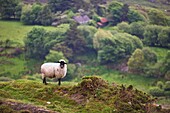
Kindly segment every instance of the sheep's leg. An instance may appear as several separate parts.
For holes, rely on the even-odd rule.
[[[58,84],[60,87],[61,83],[61,78],[59,78],[58,80]]]
[[[46,78],[44,74],[45,73],[40,74],[42,75],[42,79],[44,84],[47,85]]]
[[[46,85],[47,85],[46,78],[45,76],[43,79],[43,83]]]

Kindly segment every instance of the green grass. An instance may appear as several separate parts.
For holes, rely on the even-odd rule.
[[[155,47],[151,47],[152,50],[156,52],[158,59],[158,61],[162,61],[165,57],[167,53],[169,50],[170,49],[161,48]]]
[[[29,62],[25,59],[23,55],[21,55],[17,57],[11,57],[13,58],[7,57],[0,57],[0,77],[7,77],[13,79],[19,79],[23,77],[21,76],[25,76],[24,75],[38,72],[40,69],[40,65],[42,62],[43,61],[33,60],[30,59]]]
[[[0,41],[4,41],[8,39],[13,42],[14,42],[14,45],[12,46],[23,46],[24,44],[24,42],[23,41],[29,31],[32,31],[30,30],[34,27],[42,27],[46,29],[48,31],[52,31],[56,29],[55,27],[47,27],[35,25],[23,25],[21,22],[17,21],[4,21],[0,20]]]
[[[13,78],[18,78],[20,75],[21,77],[20,72],[21,72],[26,69],[23,67],[25,67],[24,63],[25,65],[25,61],[21,58],[14,58],[0,57],[0,74],[1,78],[3,76]]]
[[[83,75],[88,76],[92,75],[96,75],[100,76],[105,80],[107,80],[111,85],[112,83],[121,84],[119,85],[123,84],[127,86],[129,85],[133,85],[136,88],[141,90],[145,92],[148,92],[149,88],[154,82],[158,80],[157,78],[152,78],[146,77],[141,75],[129,74],[124,73],[110,69],[108,69],[103,66],[99,66],[95,67],[91,66],[84,66],[82,69],[82,71]]]
[[[145,92],[148,92],[149,90],[149,88],[153,82],[154,83],[157,79],[155,78],[148,78],[140,75],[128,74],[124,74],[119,72],[113,71],[112,72],[103,74],[102,77],[102,78],[106,80],[110,83],[112,83],[121,84],[119,85],[123,84],[127,86],[132,85],[136,88],[141,90]]]

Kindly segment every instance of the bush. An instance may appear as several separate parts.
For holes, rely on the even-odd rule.
[[[146,62],[146,63],[153,64],[157,62],[157,57],[156,53],[149,48],[145,48],[147,47],[143,48],[142,50],[144,54],[144,58]]]
[[[166,80],[170,80],[170,71],[168,71],[167,73],[166,71],[165,78]]]
[[[43,28],[33,28],[27,35],[26,39],[25,40],[25,48],[26,52],[25,53],[27,58],[41,59],[45,59],[44,58],[47,54],[49,51],[47,47],[46,46],[46,42],[45,42],[47,34],[46,30]]]
[[[45,60],[46,58],[45,62],[57,62],[61,59],[64,59],[67,63],[68,61],[64,56],[62,52],[54,51],[55,50],[50,50],[50,52],[47,56],[46,54]]]
[[[42,9],[43,8],[42,5],[38,4],[34,4],[32,7],[22,13],[21,20],[24,24],[32,25],[36,24],[40,24],[40,21],[38,19],[39,13]]]
[[[144,55],[142,50],[140,49],[136,49],[133,53],[131,57],[129,58],[128,63],[129,71],[133,72],[134,73],[139,73],[143,72],[145,66],[144,59]]]
[[[130,24],[130,29],[129,27],[130,31],[130,34],[134,35],[140,38],[141,39],[145,38],[144,37],[143,35],[145,30],[146,23],[139,21],[141,22],[134,22]]]
[[[135,36],[129,35],[131,34],[123,33],[115,33],[113,36],[110,31],[106,31],[99,29],[96,33],[93,39],[93,45],[96,50],[98,53],[98,61],[103,64],[114,63],[112,62],[117,62],[122,59],[127,57],[128,55],[132,54],[133,51],[137,48],[142,48],[143,46],[143,44],[140,39]]]
[[[149,14],[150,23],[153,24],[162,25],[166,25],[164,26],[168,25],[168,19],[164,13],[160,10],[154,9],[153,9],[149,11],[148,16]]]
[[[158,88],[163,89],[164,87],[164,83],[162,81],[158,81],[156,85]]]
[[[124,32],[130,33],[130,25],[126,22],[122,22],[118,24],[117,23],[117,27],[120,28],[118,29]]]
[[[164,90],[166,91],[170,91],[170,81],[166,81],[165,83],[165,87]]]
[[[145,20],[144,16],[139,13],[138,11],[134,10],[131,9],[131,11],[130,9],[127,15],[129,24],[130,23],[140,21],[145,21]]]
[[[154,96],[164,96],[164,91],[161,89],[157,87],[153,87],[149,89],[150,94]]]
[[[146,45],[153,46],[159,46],[158,36],[162,29],[162,26],[154,25],[148,25],[145,27],[144,36],[144,42]]]

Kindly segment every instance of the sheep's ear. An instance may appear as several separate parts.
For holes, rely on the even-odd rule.
[[[63,63],[66,64],[68,63]]]
[[[56,62],[59,63],[60,63],[60,61]]]

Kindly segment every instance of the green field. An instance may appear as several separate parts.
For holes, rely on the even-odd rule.
[[[0,20],[0,41],[4,41],[8,39],[9,40],[13,42],[13,45],[11,46],[23,46],[24,44],[24,42],[23,41],[29,31],[34,27],[42,27],[48,31],[52,31],[55,30],[55,27],[47,27],[35,25],[34,26],[32,25],[24,25],[20,22],[16,21],[4,21]]]

